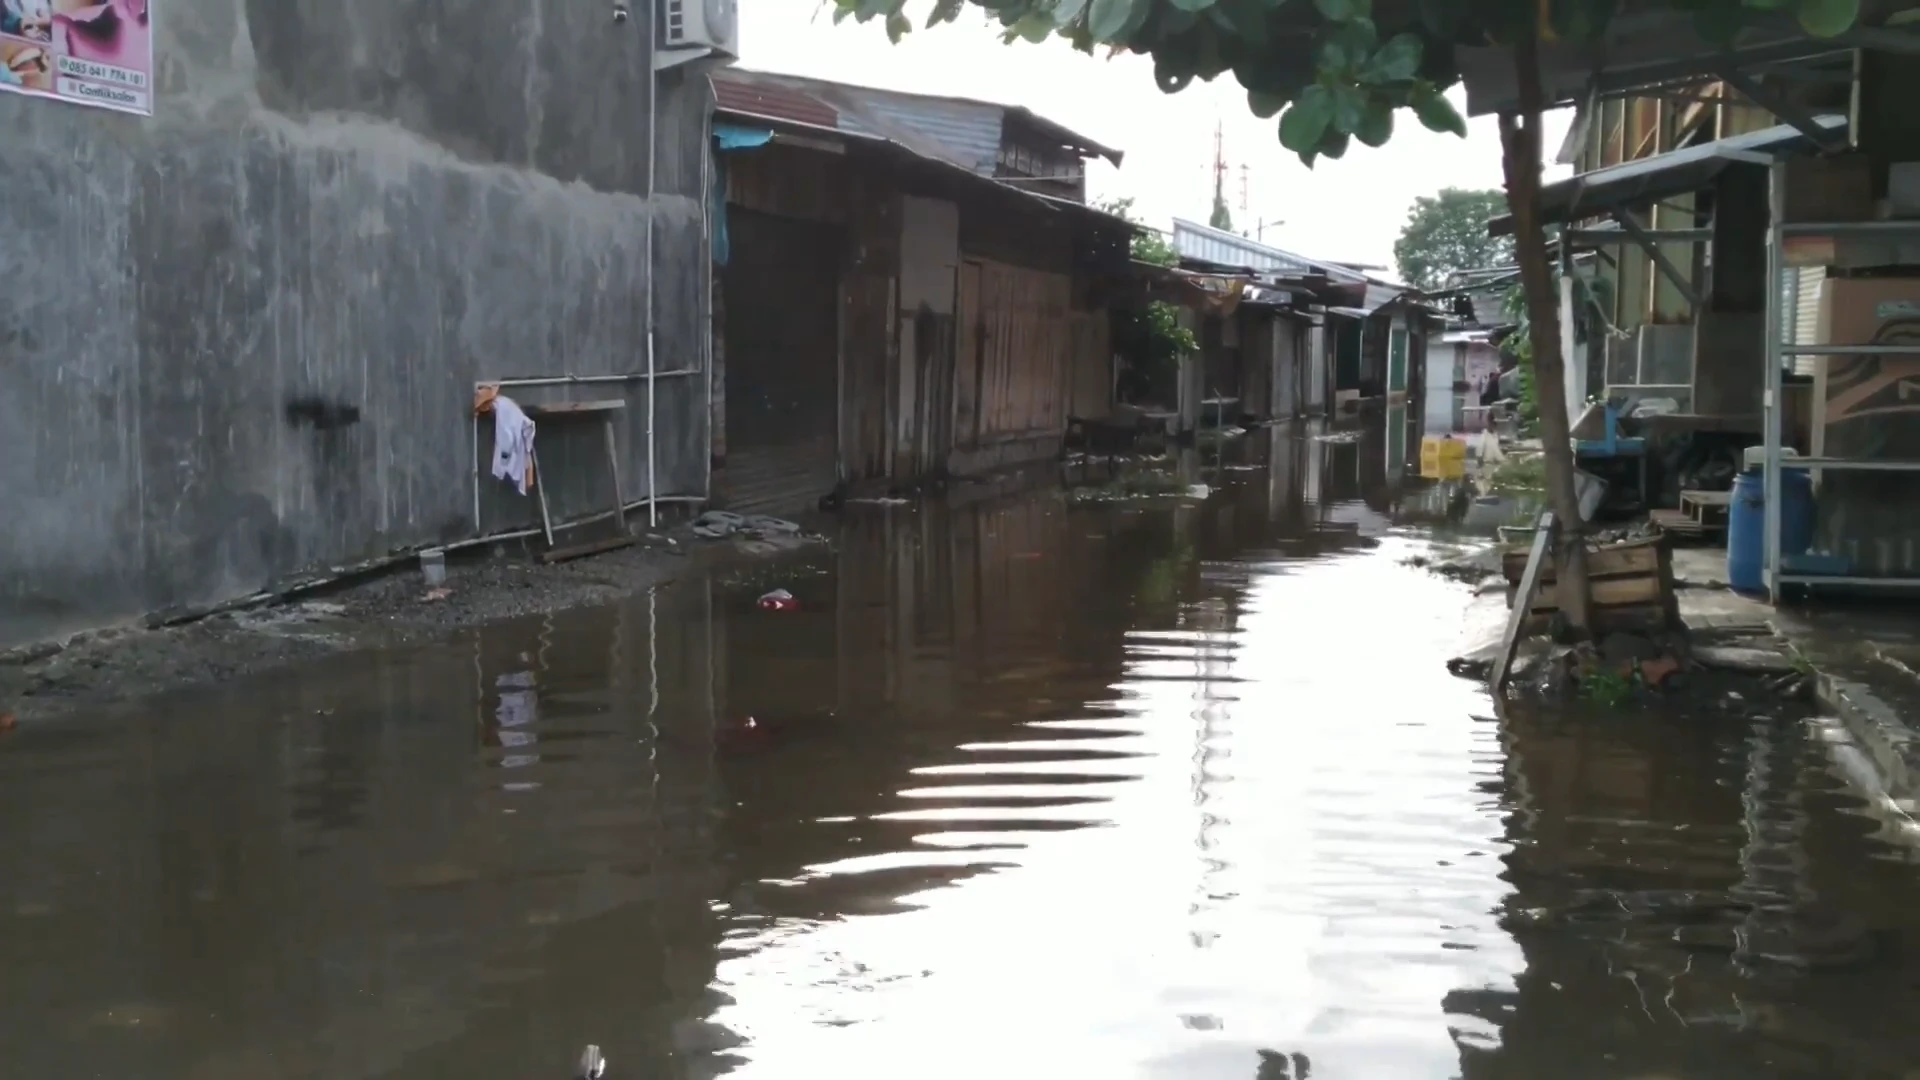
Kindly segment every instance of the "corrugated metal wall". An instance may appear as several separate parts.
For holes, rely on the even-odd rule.
[[[1267,331],[1271,341],[1273,381],[1272,414],[1275,418],[1288,418],[1300,415],[1306,391],[1305,377],[1307,373],[1302,361],[1301,335],[1302,326],[1292,318],[1273,319]]]
[[[1239,352],[1242,364],[1240,376],[1240,412],[1264,418],[1274,416],[1274,339],[1273,328],[1278,320],[1271,308],[1241,307],[1240,314]]]
[[[1303,362],[1306,371],[1305,384],[1304,411],[1309,415],[1324,415],[1327,411],[1331,394],[1330,380],[1331,368],[1329,348],[1329,330],[1325,324],[1311,326],[1306,335],[1306,355]]]
[[[1783,340],[1802,345],[1819,344],[1819,317],[1820,297],[1826,274],[1826,267],[1801,267],[1791,270],[1792,303],[1787,312],[1790,323],[1783,335]],[[1811,377],[1815,374],[1819,358],[1814,356],[1794,357],[1792,369],[1795,373]]]

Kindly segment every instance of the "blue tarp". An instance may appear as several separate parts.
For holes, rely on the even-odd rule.
[[[759,148],[772,140],[774,133],[770,129],[752,128],[730,124],[714,124],[713,135],[719,150],[724,151]]]
[[[726,170],[724,157],[716,157],[713,173],[713,210],[711,217],[713,224],[713,260],[715,265],[724,266],[728,261],[730,249],[726,219]],[[747,127],[730,124],[716,124],[712,130],[717,151],[723,152],[754,149],[767,145],[772,139],[775,133],[768,129]]]

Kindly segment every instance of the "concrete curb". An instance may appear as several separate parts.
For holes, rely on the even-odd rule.
[[[1904,811],[1912,812],[1920,773],[1920,735],[1867,683],[1823,673],[1816,680],[1816,698],[1821,705],[1832,712],[1872,767],[1878,785],[1891,800]]]

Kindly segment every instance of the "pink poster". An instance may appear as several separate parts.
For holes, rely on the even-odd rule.
[[[0,0],[0,90],[61,100],[140,115],[152,114],[152,55],[151,0]]]

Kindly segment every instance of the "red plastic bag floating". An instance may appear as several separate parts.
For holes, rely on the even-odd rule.
[[[796,597],[785,589],[775,589],[759,597],[757,604],[758,608],[765,611],[788,611],[797,610],[799,605]]]

